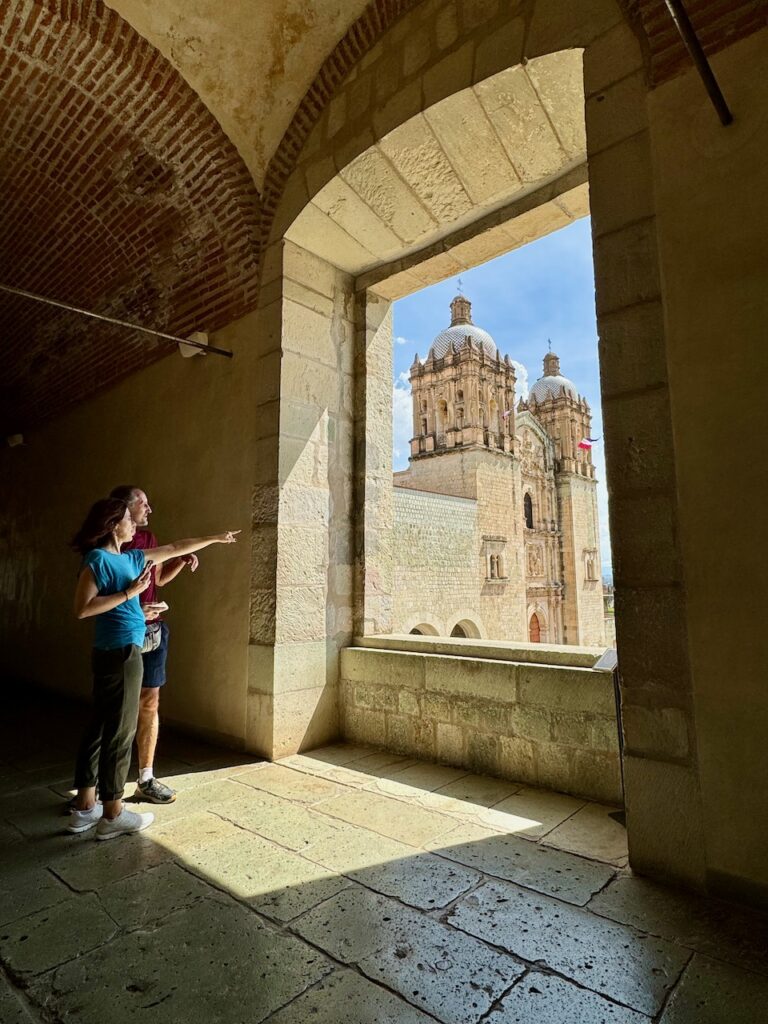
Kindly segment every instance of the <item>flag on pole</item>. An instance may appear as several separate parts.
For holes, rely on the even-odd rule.
[[[502,414],[502,419],[506,419],[510,416],[511,410],[505,410]]]
[[[597,438],[592,438],[586,437],[581,440],[577,447],[584,450],[591,450],[593,444],[598,442],[601,439]]]

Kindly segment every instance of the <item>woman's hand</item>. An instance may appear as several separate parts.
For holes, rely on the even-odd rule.
[[[127,587],[125,592],[129,599],[137,596],[145,591],[151,583],[151,575],[152,563],[147,563],[141,574]]]
[[[227,544],[235,543],[238,535],[242,530],[236,530],[234,531],[228,531],[225,533],[217,535],[217,542]]]

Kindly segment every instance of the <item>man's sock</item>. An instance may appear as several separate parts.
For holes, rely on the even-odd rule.
[[[141,784],[145,783],[149,781],[153,778],[153,766],[148,766],[150,767],[141,768],[139,775],[139,783]]]

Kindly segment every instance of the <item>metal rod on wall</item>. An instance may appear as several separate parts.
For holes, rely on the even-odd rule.
[[[666,5],[682,39],[700,75],[721,122],[725,127],[733,122],[733,116],[728,106],[681,0],[665,0]]]
[[[0,283],[0,291],[15,295],[59,308],[117,326],[149,335],[172,343],[199,349],[207,353],[214,353],[229,358],[234,358],[231,351],[204,344],[156,330],[148,328],[86,310],[21,289],[6,285]]]

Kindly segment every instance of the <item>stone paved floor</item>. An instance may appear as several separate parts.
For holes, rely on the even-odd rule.
[[[202,1024],[415,1024],[421,1022],[516,1024],[712,1024],[768,1021],[768,918],[720,903],[695,899],[634,878],[627,870],[624,832],[602,805],[352,745],[337,745],[270,765],[164,733],[162,775],[180,791],[175,805],[157,808],[152,830],[108,843],[63,833],[63,809],[82,709],[62,701],[36,696],[7,713],[0,728],[0,1023],[44,1022]]]

